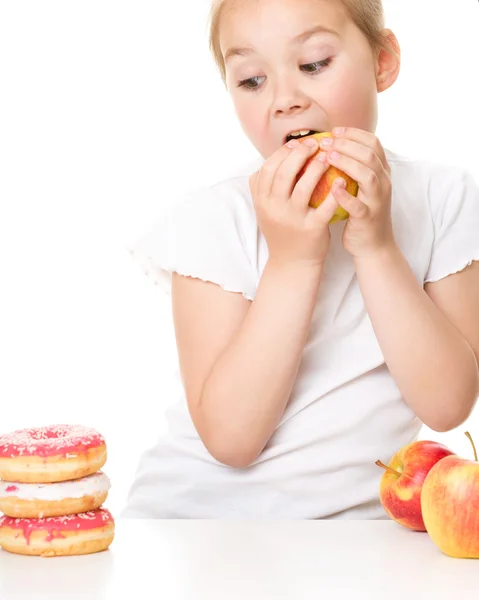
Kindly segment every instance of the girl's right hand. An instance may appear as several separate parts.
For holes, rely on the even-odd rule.
[[[318,142],[312,138],[314,146],[309,145],[309,141],[299,142],[292,148],[286,144],[282,146],[264,162],[261,168],[250,177],[249,183],[259,226],[265,237],[269,252],[269,260],[278,264],[291,263],[320,266],[324,263],[330,244],[329,223],[339,205],[331,192],[316,209],[309,206],[311,196],[320,179],[330,165],[316,157],[308,166],[304,174],[297,180],[299,172],[306,162],[318,149]]]

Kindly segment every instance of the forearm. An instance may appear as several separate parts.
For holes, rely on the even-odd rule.
[[[426,425],[438,431],[446,431],[457,426],[467,418],[476,400],[478,380],[478,366],[473,350],[457,329],[453,326],[429,297],[416,279],[400,249],[395,245],[391,250],[374,257],[355,259],[357,278],[374,330],[388,367],[406,402]]]
[[[307,339],[321,278],[322,269],[292,265],[284,266],[267,262],[261,278],[256,296],[238,333],[235,338],[218,360],[205,383],[200,401],[200,412],[210,434],[206,436],[215,447],[218,460],[237,466],[243,466],[252,462],[265,446],[282,416],[290,396],[300,363],[303,349]]]

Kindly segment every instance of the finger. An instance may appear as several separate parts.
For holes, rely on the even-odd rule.
[[[272,185],[278,170],[288,156],[292,153],[294,149],[286,144],[277,149],[264,163],[259,171],[256,186],[256,196],[265,198],[270,196],[272,192]]]
[[[291,195],[291,203],[301,208],[307,209],[312,195],[321,178],[330,166],[327,162],[321,159],[326,157],[326,153],[320,152],[310,163],[302,176],[298,179]]]
[[[347,139],[336,139],[338,140],[333,140],[332,145],[322,149],[331,153],[334,151],[338,152],[340,155],[347,156],[355,160],[374,171],[380,178],[384,171],[384,167],[378,155],[370,147],[358,142]]]
[[[381,190],[381,185],[379,177],[374,170],[355,159],[342,154],[335,156],[328,153],[328,162],[348,175],[357,182],[360,189],[365,199],[365,203],[371,206],[378,203]]]
[[[368,206],[358,198],[353,196],[343,187],[333,186],[332,192],[338,204],[343,208],[354,218],[363,219],[369,216],[370,210]]]
[[[384,148],[378,138],[372,133],[361,129],[350,127],[346,127],[344,128],[335,128],[332,130],[333,138],[342,139],[347,139],[358,142],[370,148],[378,157],[382,163],[384,168],[388,171],[389,167]],[[342,133],[340,129],[345,129]]]
[[[338,200],[333,192],[338,186],[345,186],[346,184],[345,180],[341,178],[336,178],[333,183],[331,190],[323,202],[316,208],[309,208],[309,218],[317,225],[328,225],[339,205]]]
[[[299,143],[287,157],[279,167],[275,176],[272,186],[271,197],[285,201],[289,201],[298,178],[299,172],[306,162],[310,158],[319,150],[319,144],[316,139],[312,138]]]

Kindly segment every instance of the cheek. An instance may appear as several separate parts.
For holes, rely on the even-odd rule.
[[[328,97],[329,99],[329,114],[336,123],[342,122],[360,127],[367,128],[370,120],[374,115],[376,98],[375,83],[368,73],[359,74],[354,72],[350,73],[344,73],[344,76],[338,78],[335,85],[330,86]]]
[[[251,100],[249,95],[245,94],[246,98],[242,98],[234,102],[236,113],[242,129],[246,136],[261,155],[266,159],[276,150],[274,143],[271,139],[271,135],[268,126],[267,113],[254,98]]]
[[[257,102],[251,101],[248,97],[243,97],[235,100],[235,107],[236,113],[244,131],[248,134],[248,136],[253,138],[259,136],[261,133],[261,129],[264,124],[264,120],[261,116],[261,111],[258,109]]]
[[[252,110],[250,104],[246,99],[241,101],[237,102],[236,107],[238,117],[243,124],[247,128],[253,127],[255,122],[257,121],[257,117],[255,111]]]

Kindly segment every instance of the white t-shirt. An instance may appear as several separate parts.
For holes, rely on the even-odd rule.
[[[398,449],[417,438],[422,423],[406,404],[385,363],[355,276],[353,259],[342,246],[341,237],[346,221],[331,224],[331,244],[324,269],[310,330],[291,397],[278,426],[261,455],[248,468],[233,468],[219,463],[206,450],[190,418],[179,368],[176,374],[177,400],[166,413],[170,432],[143,454],[122,516],[144,518],[208,518],[379,519],[388,518],[379,501],[379,484],[383,471],[374,463],[378,458],[387,463]],[[155,283],[170,293],[171,271],[212,282],[253,301],[268,255],[266,240],[258,227],[248,183],[249,175],[261,166],[260,158],[242,173],[185,197],[168,209],[129,251]],[[392,174],[392,217],[395,238],[420,284],[438,280],[459,271],[479,257],[479,189],[471,174],[465,169],[411,159],[386,151]]]

